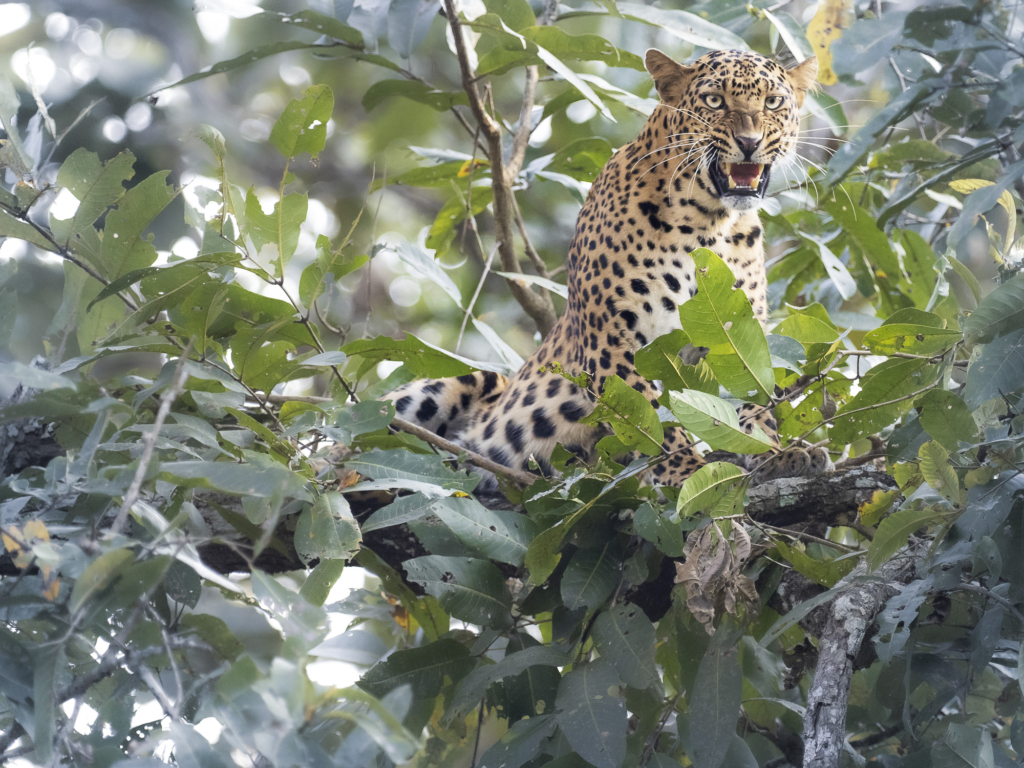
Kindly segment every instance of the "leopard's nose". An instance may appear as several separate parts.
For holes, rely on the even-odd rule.
[[[753,137],[749,136],[736,136],[735,139],[739,148],[743,153],[746,160],[750,160],[754,151],[758,148],[761,140],[760,136]]]

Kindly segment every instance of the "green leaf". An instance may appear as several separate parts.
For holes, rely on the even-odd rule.
[[[552,158],[545,170],[566,174],[583,181],[594,181],[613,154],[613,149],[608,141],[603,138],[592,137],[578,139],[559,149]],[[556,30],[556,27],[545,27],[544,29]]]
[[[948,349],[962,337],[959,330],[908,323],[888,323],[867,333],[864,338],[864,345],[878,355],[891,355],[895,353],[907,353],[921,355],[930,355]]]
[[[745,433],[740,426],[736,411],[725,401],[715,396],[690,390],[670,393],[670,409],[682,425],[701,439],[706,441],[713,450],[724,450],[738,453],[757,454],[770,450],[772,446],[771,439],[758,427],[754,425],[752,434]]]
[[[684,551],[685,539],[681,528],[678,523],[673,523],[663,514],[659,514],[650,503],[644,503],[635,511],[633,523],[637,534],[656,545],[659,551],[670,557],[682,557]]]
[[[449,187],[452,182],[461,178],[468,169],[468,161],[460,160],[426,167],[414,168],[397,176],[375,180],[369,191],[374,192],[384,187],[385,181],[390,185],[403,185],[419,187]],[[478,165],[483,163],[478,160]]]
[[[303,270],[299,282],[299,298],[304,306],[311,307],[326,289],[324,282],[327,275],[332,275],[336,283],[368,262],[370,256],[362,255],[351,257],[332,252],[330,240],[324,235],[319,235],[316,242],[316,259]]]
[[[539,276],[522,273],[512,273],[496,271],[494,273],[511,281],[515,281],[521,284],[528,285],[537,285],[546,289],[558,296],[564,299],[568,299],[568,290],[567,286]]]
[[[709,511],[747,474],[736,465],[726,462],[714,462],[701,467],[684,481],[680,489],[677,510],[677,517],[689,517],[700,512]]]
[[[362,523],[361,529],[364,534],[372,531],[406,523],[433,513],[434,508],[447,501],[456,497],[447,497],[431,498],[421,493],[415,493],[399,497],[392,503],[376,511]]]
[[[87,567],[79,578],[75,582],[68,604],[69,612],[76,613],[88,599],[100,592],[114,581],[127,565],[135,560],[135,554],[129,549],[117,549],[102,554]]]
[[[870,262],[877,265],[895,282],[903,274],[898,259],[886,234],[880,229],[871,213],[855,203],[843,189],[822,200],[820,205],[832,218],[857,244]]]
[[[164,85],[145,96],[151,96],[164,90],[177,87],[245,66],[250,65],[254,62],[288,51],[318,49],[325,51],[333,51],[336,46],[298,41],[286,41],[257,46],[232,59],[218,62],[200,71],[168,85]]]
[[[592,34],[570,35],[556,26],[532,26],[518,30],[526,40],[531,41],[563,61],[573,59],[579,60],[600,61],[610,67],[623,67],[644,71],[643,61],[639,56],[618,48],[602,37]],[[538,64],[541,60],[537,53],[528,48],[520,48],[495,46],[481,58],[477,70],[478,76],[504,74],[516,67]]]
[[[999,336],[1024,328],[1024,274],[1018,274],[998,287],[982,300],[978,306],[963,322],[963,329],[967,342],[972,344],[987,343]]]
[[[457,305],[462,305],[462,296],[458,287],[436,259],[429,253],[418,245],[402,239],[393,249],[404,263],[415,275],[431,282],[442,289]]]
[[[232,762],[226,755],[222,755],[211,746],[210,742],[189,723],[180,720],[169,724],[169,736],[173,739],[175,763],[181,768],[230,768]]]
[[[931,508],[915,509],[910,506],[895,512],[884,519],[879,525],[869,547],[866,559],[869,570],[875,570],[906,544],[910,535],[919,529],[944,518],[944,514]]]
[[[160,466],[160,477],[172,481],[184,481],[188,487],[200,487],[211,488],[235,495],[271,498],[276,496],[299,497],[305,484],[305,478],[279,464],[269,460],[258,465],[252,463],[240,464],[223,462],[193,461],[163,462]]]
[[[655,662],[655,650],[656,634],[654,626],[641,609],[631,603],[613,607],[599,615],[594,623],[593,632],[596,648],[602,657],[611,660],[623,681],[632,688],[645,689],[660,679]]]
[[[415,700],[424,701],[433,699],[439,694],[446,677],[456,683],[473,669],[475,661],[464,646],[451,638],[442,638],[421,647],[397,651],[371,669],[358,683],[359,687],[378,697],[406,683],[411,686]]]
[[[479,768],[519,768],[535,758],[542,743],[552,735],[556,726],[554,715],[540,715],[517,721],[510,726],[506,733],[483,754],[480,759]]]
[[[791,546],[778,539],[775,544],[782,556],[800,573],[810,579],[826,587],[832,587],[841,579],[850,573],[857,564],[857,560],[853,558],[820,560],[813,558],[802,549],[795,545]]]
[[[125,193],[118,203],[117,208],[107,215],[104,225],[104,235],[100,256],[104,277],[111,280],[122,276],[134,270],[151,266],[158,256],[151,240],[143,237],[150,224],[180,193],[171,185],[166,185],[167,170],[150,176]]]
[[[304,90],[301,99],[294,99],[290,101],[273,127],[269,139],[272,144],[287,158],[294,158],[304,153],[309,153],[312,158],[316,158],[325,146],[328,122],[332,116],[334,105],[334,95],[327,85],[314,85]]]
[[[964,401],[955,393],[944,390],[935,389],[928,392],[916,402],[922,427],[935,441],[950,451],[956,451],[960,441],[972,443],[977,439],[978,427]]]
[[[33,654],[33,699],[34,731],[32,735],[35,756],[42,762],[49,763],[52,757],[54,736],[57,717],[54,687],[56,674],[62,661],[66,662],[66,657],[60,646],[45,646]]]
[[[929,102],[945,90],[938,88],[933,88],[932,83],[920,82],[911,85],[887,105],[877,112],[857,131],[852,140],[840,147],[833,155],[826,168],[826,181],[829,186],[835,185],[856,165],[872,145],[877,137],[889,127],[902,121],[924,104]]]
[[[313,559],[347,561],[358,551],[362,538],[358,525],[344,496],[334,492],[328,492],[320,496],[313,505],[301,513],[296,524],[294,542],[297,554],[307,564]]]
[[[365,111],[370,112],[385,100],[398,96],[426,105],[440,112],[446,111],[458,105],[468,106],[468,97],[464,91],[441,91],[421,82],[402,79],[386,79],[373,83],[363,96],[362,104]]]
[[[59,230],[59,239],[66,243],[74,236],[93,224],[107,208],[117,202],[125,193],[124,182],[133,178],[135,158],[131,152],[123,151],[105,164],[101,164],[97,155],[80,147],[65,160],[57,174],[57,184],[68,189],[80,202],[77,210],[69,221],[51,221],[56,236]]]
[[[344,24],[336,18],[328,15],[311,10],[304,10],[293,14],[277,14],[282,22],[291,26],[296,26],[323,34],[362,49],[364,43],[362,34],[357,30]],[[263,13],[268,16],[268,11]]]
[[[629,386],[616,374],[607,378],[593,410],[590,414],[580,420],[581,424],[596,425],[608,423],[626,447],[652,456],[661,454],[664,431],[657,414],[646,397]]]
[[[447,253],[454,243],[457,233],[456,226],[466,219],[468,214],[475,216],[481,214],[491,203],[494,197],[491,189],[474,185],[470,199],[460,194],[450,197],[438,212],[425,240],[426,247],[434,250],[439,255]],[[471,209],[467,214],[467,205]]]
[[[346,461],[345,466],[375,480],[394,484],[396,488],[409,487],[408,482],[426,486],[432,490],[433,495],[450,495],[455,492],[470,493],[480,481],[480,476],[454,472],[445,464],[442,457],[435,455],[417,455],[401,450],[392,451],[374,451],[359,455]],[[417,487],[412,490],[423,490]]]
[[[862,389],[854,398],[841,408],[831,421],[834,425],[830,433],[835,443],[850,443],[876,433],[894,422],[912,406],[912,400],[907,396],[931,383],[937,374],[936,366],[929,366],[926,360],[908,359],[889,359],[874,368],[862,379]]]
[[[53,243],[37,229],[27,221],[13,217],[4,211],[0,211],[0,237],[11,237],[26,241],[46,251],[56,252],[57,246]]]
[[[949,460],[949,454],[938,442],[930,441],[920,445],[918,453],[920,459],[919,468],[926,482],[941,496],[954,505],[962,507],[965,502],[965,497],[956,474]]]
[[[425,342],[410,334],[406,334],[404,339],[398,340],[385,336],[379,336],[373,339],[362,339],[348,343],[341,350],[350,356],[361,356],[364,361],[364,367],[368,369],[383,360],[389,360],[403,363],[416,377],[441,378],[464,375],[479,369],[501,372],[502,367],[470,360],[447,352]]]
[[[767,342],[760,324],[754,317],[750,303],[743,291],[734,289],[735,278],[729,267],[715,253],[699,247],[692,254],[696,267],[697,295],[680,305],[681,322],[693,344],[710,348],[705,359],[723,386],[739,398],[767,402],[775,383]]]
[[[345,408],[338,412],[334,425],[330,427],[324,427],[322,431],[330,438],[345,445],[351,445],[353,439],[360,435],[385,428],[391,423],[395,415],[395,405],[389,401],[382,401],[367,400]]]
[[[979,357],[972,362],[968,370],[966,387],[963,393],[963,399],[972,411],[988,400],[1011,394],[1021,389],[1024,384],[1024,328],[997,338],[984,346]]]
[[[490,559],[518,566],[522,565],[530,542],[537,535],[537,525],[527,516],[517,512],[488,509],[472,498],[458,498],[448,497],[432,505],[432,513],[440,519],[462,543]]]
[[[293,193],[276,202],[270,214],[265,214],[253,188],[250,188],[246,195],[245,206],[245,214],[248,221],[247,233],[252,239],[257,248],[261,249],[269,243],[277,248],[273,258],[276,276],[281,277],[280,272],[294,254],[298,244],[301,224],[306,221],[308,201],[306,193]]]
[[[476,30],[494,37],[502,47],[515,51],[524,50],[533,54],[550,69],[558,74],[577,89],[583,96],[595,106],[602,115],[613,122],[614,118],[594,91],[554,53],[509,28],[501,17],[494,13],[488,13],[463,22]],[[550,38],[560,43],[562,39],[556,34]]]
[[[739,662],[739,650],[734,644],[735,634],[719,627],[700,663],[688,703],[690,708],[690,739],[693,761],[696,768],[718,768],[723,762],[736,726],[740,711],[743,677]]]
[[[805,346],[812,344],[833,344],[840,336],[838,330],[829,318],[823,307],[819,304],[814,304],[820,311],[809,311],[811,307],[801,308],[790,308],[791,315],[786,318],[773,329],[772,333],[786,336],[795,339]]]
[[[706,361],[702,359],[695,365],[685,365],[679,355],[680,350],[691,341],[683,330],[675,330],[658,337],[635,353],[634,361],[637,372],[649,380],[660,380],[665,390],[691,389],[717,395],[719,391],[719,385]]]
[[[620,682],[617,672],[609,660],[601,660],[577,666],[562,678],[556,700],[556,718],[560,730],[575,752],[596,768],[621,768],[625,757],[627,717],[625,702],[618,692]]]
[[[485,560],[461,557],[446,557],[431,555],[404,561],[403,566],[410,580],[420,583],[428,593],[438,598],[443,608],[452,616],[467,622],[496,629],[507,629],[512,625],[511,600],[504,583],[504,578],[496,566]]]
[[[571,611],[582,607],[595,608],[605,601],[615,589],[620,577],[620,551],[613,540],[599,547],[578,550],[573,556],[562,576],[561,585],[561,593],[564,604]]]
[[[497,663],[483,665],[472,671],[461,681],[444,715],[444,722],[451,723],[463,719],[475,708],[491,685],[505,678],[517,675],[534,666],[562,667],[570,664],[572,660],[562,651],[550,646],[538,645],[518,651],[509,653]]]
[[[637,21],[660,28],[672,35],[690,44],[711,50],[728,49],[749,50],[745,40],[732,32],[697,15],[686,11],[664,9],[633,2],[619,2],[617,8],[622,17],[628,20]]]

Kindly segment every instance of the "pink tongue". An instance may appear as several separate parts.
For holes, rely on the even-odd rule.
[[[758,174],[759,164],[753,163],[733,163],[731,169],[731,175],[734,181],[739,185],[751,186]]]

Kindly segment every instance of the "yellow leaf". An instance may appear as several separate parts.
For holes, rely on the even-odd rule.
[[[1016,216],[1014,199],[1009,190],[1003,190],[997,202],[1006,212],[1008,216],[1008,227],[1005,246],[1002,255],[1006,256],[1013,245],[1013,238],[1016,222]],[[992,186],[993,182],[982,179],[961,179],[948,182],[950,187],[957,192],[965,195],[988,186]]]
[[[16,526],[10,526],[0,534],[6,550],[11,556],[16,567],[21,568],[25,568],[29,566],[33,560],[29,550],[30,545],[28,541],[28,537]]]
[[[837,83],[837,78],[832,68],[832,56],[830,47],[855,20],[853,0],[822,0],[813,18],[807,28],[806,37],[811,44],[819,63],[818,81],[826,86]]]
[[[56,600],[59,594],[60,586],[60,579],[55,579],[46,586],[42,594],[44,598],[52,602]]]
[[[474,168],[481,167],[488,165],[485,161],[479,160],[466,160],[459,169],[457,176],[460,178],[468,177]]]
[[[874,526],[878,524],[885,513],[893,504],[900,495],[900,490],[875,490],[870,500],[860,505],[858,509],[858,515],[861,523],[867,526]]]
[[[24,525],[24,532],[26,539],[33,539],[39,541],[49,541],[50,537],[44,523],[38,520],[31,520]]]

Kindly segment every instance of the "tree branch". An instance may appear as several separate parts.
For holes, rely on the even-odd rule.
[[[454,0],[444,0],[446,14],[453,33],[461,74],[463,87],[468,97],[471,110],[486,141],[486,152],[491,168],[495,233],[503,272],[522,272],[515,249],[513,229],[514,203],[508,171],[513,170],[517,173],[519,168],[514,162],[506,167],[503,154],[501,124],[487,112],[470,65],[466,42]],[[508,284],[512,295],[534,321],[542,335],[546,335],[558,321],[550,295],[538,293],[528,286],[509,280]],[[531,112],[533,94],[529,94]],[[526,125],[531,122],[527,116]],[[523,132],[522,124],[519,133]]]
[[[828,620],[819,638],[818,659],[813,682],[808,693],[808,702],[804,719],[804,768],[838,768],[841,754],[845,747],[846,717],[850,687],[856,660],[865,636],[889,598],[898,592],[897,586],[911,581],[915,577],[917,557],[913,551],[908,551],[881,566],[874,574],[877,580],[857,584],[840,593],[830,605]],[[866,565],[861,565],[847,577],[846,581],[866,573]]]

